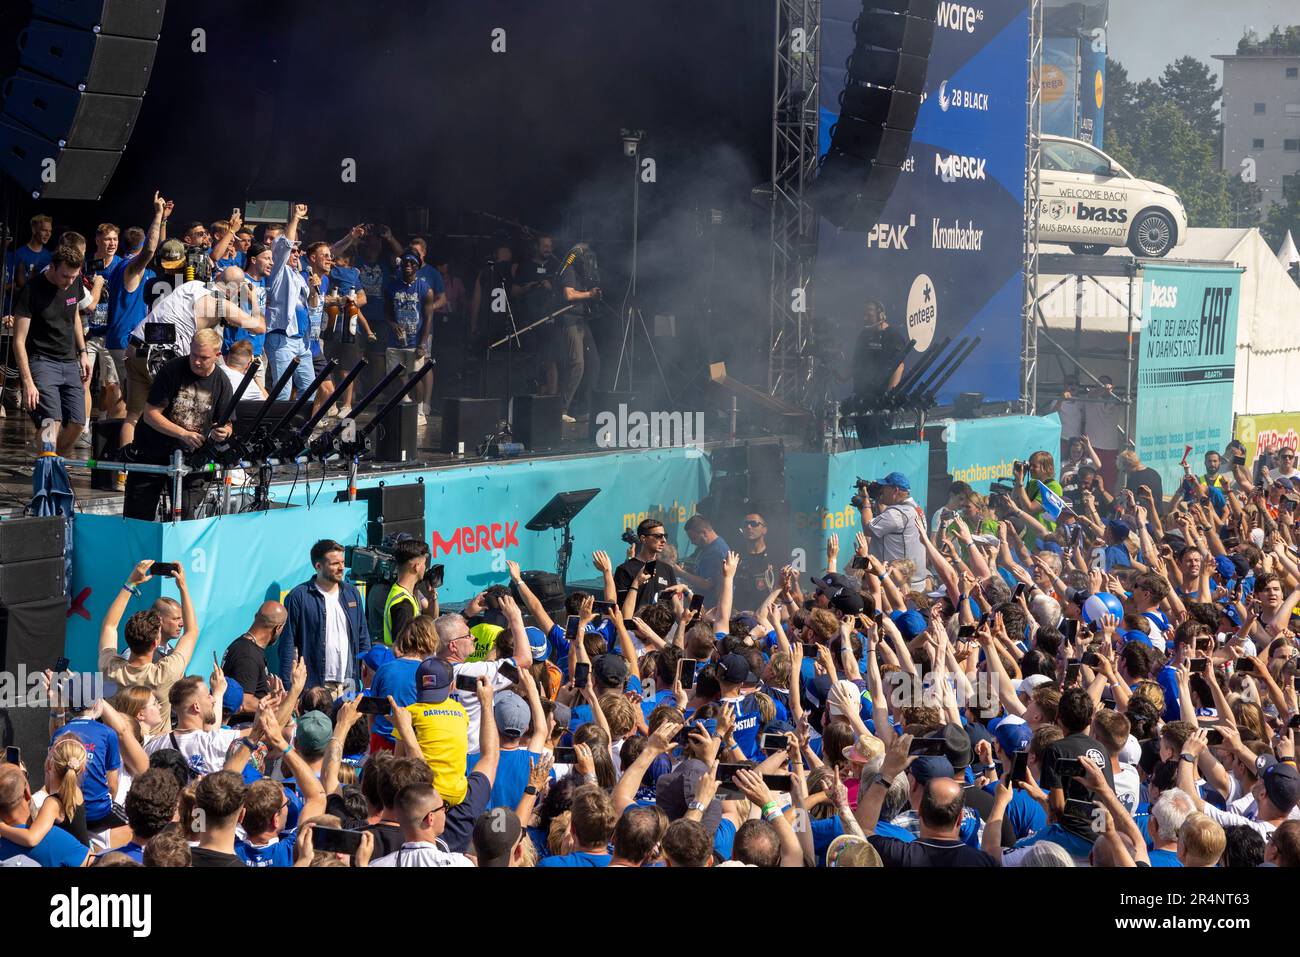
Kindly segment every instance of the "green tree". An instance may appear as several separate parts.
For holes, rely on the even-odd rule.
[[[1166,100],[1179,108],[1194,129],[1212,143],[1216,156],[1221,156],[1221,137],[1222,131],[1219,108],[1222,92],[1210,67],[1192,56],[1184,56],[1166,66],[1158,82],[1160,90]]]
[[[1257,184],[1244,182],[1239,173],[1235,174],[1230,171],[1225,171],[1229,212],[1229,225],[1235,228],[1248,228],[1260,225],[1263,217],[1262,212],[1263,192]]]
[[[1228,195],[1227,176],[1218,170],[1211,143],[1195,128],[1177,106],[1162,98],[1160,102],[1135,111],[1135,115],[1117,118],[1114,137],[1107,138],[1107,150],[1134,175],[1163,184],[1178,193],[1187,211],[1190,227],[1221,227],[1230,225],[1231,218]],[[1140,101],[1142,93],[1140,89],[1135,90],[1134,102]]]
[[[1300,174],[1283,177],[1283,202],[1272,204],[1261,227],[1261,231],[1272,247],[1276,250],[1289,230],[1300,243]]]

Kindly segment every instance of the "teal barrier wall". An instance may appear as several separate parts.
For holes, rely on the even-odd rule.
[[[923,442],[875,449],[857,450],[830,455],[815,453],[788,453],[785,458],[787,499],[790,505],[792,562],[796,567],[815,572],[825,567],[825,542],[831,533],[838,534],[840,541],[840,567],[844,567],[852,556],[854,535],[861,527],[859,514],[850,504],[857,477],[874,481],[895,470],[908,476],[915,500],[924,507],[928,479],[929,447]]]
[[[487,585],[508,580],[505,559],[519,562],[525,569],[555,570],[560,532],[528,532],[523,526],[556,492],[597,487],[602,490],[573,523],[574,553],[569,579],[596,578],[589,556],[594,549],[606,549],[616,565],[623,560],[625,546],[617,538],[622,529],[652,515],[664,522],[669,538],[682,552],[689,549],[682,527],[708,489],[708,459],[696,448],[621,453],[564,460],[533,460],[383,476],[382,481],[393,485],[422,480],[426,486],[426,531],[438,562],[446,565],[446,580],[439,596],[449,602],[466,601]],[[79,515],[76,524],[72,595],[85,593],[79,606],[85,613],[70,616],[65,648],[75,670],[94,670],[100,620],[136,561],[145,558],[184,563],[196,607],[203,611],[200,643],[191,669],[197,674],[210,672],[212,651],[224,648],[247,628],[258,605],[267,598],[277,598],[312,575],[308,553],[313,542],[328,537],[346,544],[365,543],[367,503],[335,503],[336,493],[347,490],[345,479],[274,491],[290,508],[169,525],[139,522],[112,516]],[[150,581],[128,608],[128,614],[145,608],[160,595],[177,596],[171,581]],[[380,477],[359,480],[361,488],[379,485]]]
[[[1054,413],[1043,417],[1015,416],[955,421],[947,427],[947,448],[948,470],[955,480],[965,481],[979,494],[987,494],[992,481],[1009,481],[1012,477],[1012,465],[1015,460],[1026,461],[1034,451],[1045,450],[1051,452],[1059,465],[1061,434],[1060,418]]]

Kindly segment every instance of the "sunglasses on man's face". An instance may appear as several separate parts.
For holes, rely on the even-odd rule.
[[[746,526],[753,528],[761,527],[765,524],[760,521],[745,521]]]
[[[644,537],[653,539],[666,540],[666,533],[648,533],[642,537]]]

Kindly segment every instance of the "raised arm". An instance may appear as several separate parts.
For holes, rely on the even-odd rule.
[[[101,657],[107,652],[116,653],[118,644],[118,629],[122,616],[131,597],[135,594],[138,586],[152,578],[148,571],[154,562],[150,558],[137,563],[130,573],[126,582],[115,596],[101,623],[100,634],[99,653]]]

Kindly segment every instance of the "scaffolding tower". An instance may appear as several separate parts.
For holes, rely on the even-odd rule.
[[[813,309],[812,284],[819,216],[806,198],[815,178],[817,168],[820,97],[819,79],[822,0],[775,0],[775,38],[772,125],[772,176],[769,307],[769,394],[794,404],[807,405],[806,388],[812,373],[810,351]]]
[[[1022,412],[1029,415],[1037,414],[1038,370],[1038,328],[1037,315],[1039,272],[1039,229],[1041,162],[1041,74],[1043,46],[1043,0],[1030,0],[1029,10],[1030,20],[1028,57],[1028,71],[1025,185],[1024,189],[1023,266],[1024,285],[1021,320],[1022,328],[1021,375],[1020,391]]]

